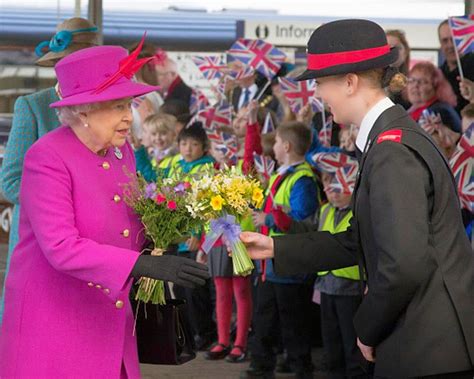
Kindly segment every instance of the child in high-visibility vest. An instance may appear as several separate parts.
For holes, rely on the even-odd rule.
[[[167,176],[172,177],[175,175],[183,173],[187,175],[191,178],[195,174],[199,173],[212,168],[215,160],[208,154],[209,146],[209,141],[205,131],[201,122],[196,121],[186,128],[182,129],[178,136],[179,159],[176,163],[170,167]]]
[[[164,171],[165,176],[170,169],[181,157],[177,155],[178,149],[176,143],[176,118],[170,115],[164,114],[154,114],[146,118],[143,125],[142,140],[142,145],[135,152],[137,170],[148,182],[155,181],[157,177],[157,168]]]
[[[314,287],[313,300],[321,305],[321,316],[322,334],[330,377],[366,377],[360,366],[363,358],[357,346],[357,339],[352,320],[361,300],[360,275],[358,265],[327,272],[319,272]],[[344,232],[349,226],[352,215],[350,207],[351,197],[355,184],[358,165],[356,160],[341,152],[333,153],[319,153],[312,157],[315,164],[321,173],[325,193],[329,202],[322,206],[314,219],[300,222],[291,219],[287,216],[279,217],[278,223],[284,231],[294,234],[307,232],[316,229],[333,233]]]
[[[258,282],[256,308],[254,315],[254,334],[251,349],[251,367],[240,377],[272,377],[276,364],[276,354],[275,350],[278,346],[280,334],[288,356],[287,362],[299,378],[312,377],[311,348],[309,334],[310,325],[307,315],[311,300],[311,285],[305,276],[282,277],[274,273],[271,260],[259,263],[262,276]],[[310,144],[311,131],[304,124],[297,122],[283,123],[277,128],[274,149],[275,156],[280,166],[277,173],[271,176],[262,212],[254,212],[254,223],[264,233],[274,235],[283,234],[283,227],[278,223],[286,211],[291,219],[302,220],[314,214],[318,207],[317,185],[311,168],[305,161],[305,156]]]
[[[314,287],[314,299],[317,303],[320,295],[321,313],[321,321],[323,345],[326,353],[327,365],[330,377],[357,377],[364,374],[360,366],[362,357],[357,345],[357,338],[352,320],[361,301],[360,278],[358,265],[326,272],[319,272]],[[330,182],[338,179],[336,175],[323,172],[322,179],[328,203],[321,207],[316,220],[318,230],[333,233],[343,232],[349,227],[352,214],[350,207],[351,193],[337,192],[330,189]]]

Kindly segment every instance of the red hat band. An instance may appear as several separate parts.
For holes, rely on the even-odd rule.
[[[308,70],[319,70],[338,65],[358,63],[364,61],[376,58],[384,55],[390,52],[390,45],[385,45],[383,46],[367,49],[321,54],[307,54],[307,66]]]

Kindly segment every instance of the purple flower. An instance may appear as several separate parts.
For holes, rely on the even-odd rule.
[[[163,186],[161,189],[162,193],[167,194],[165,195],[170,195],[172,192],[172,188],[168,186]]]
[[[177,192],[179,194],[184,193],[186,189],[185,185],[183,184],[185,183],[180,183],[174,187],[175,192]]]
[[[156,184],[154,183],[148,183],[145,189],[145,198],[149,199],[150,198],[154,198],[155,196],[156,188]]]

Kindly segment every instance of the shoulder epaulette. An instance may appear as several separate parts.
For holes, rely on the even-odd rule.
[[[393,129],[382,133],[378,136],[377,140],[377,144],[378,144],[385,141],[389,141],[397,143],[401,143],[402,139],[403,131],[400,129]]]

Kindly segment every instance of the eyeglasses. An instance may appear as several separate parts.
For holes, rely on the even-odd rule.
[[[430,83],[429,81],[425,79],[409,78],[408,80],[408,84],[411,85],[426,85]]]

